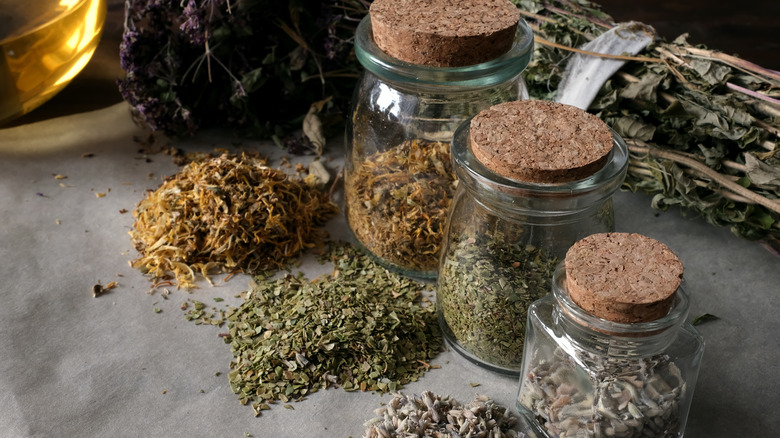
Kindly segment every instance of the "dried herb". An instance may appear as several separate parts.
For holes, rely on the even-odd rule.
[[[456,178],[452,166],[449,143],[414,139],[370,156],[358,165],[345,182],[348,222],[358,241],[372,253],[385,261],[405,269],[425,272],[436,271],[438,263],[446,218],[455,188]]]
[[[222,326],[225,322],[226,318],[226,314],[225,310],[219,309],[213,307],[209,309],[204,303],[196,300],[192,300],[193,305],[193,309],[186,309],[190,306],[185,307],[182,304],[182,310],[187,310],[185,317],[186,320],[193,322],[197,325],[205,324],[206,325]]]
[[[470,437],[515,438],[521,435],[512,429],[518,420],[509,410],[483,395],[479,395],[468,405],[464,406],[454,399],[433,394],[429,391],[425,391],[419,396],[407,396],[397,392],[387,405],[375,410],[376,417],[363,424],[367,428],[362,438],[441,437]]]
[[[441,338],[433,305],[422,296],[423,284],[391,273],[348,244],[334,244],[324,257],[335,264],[332,274],[310,281],[300,275],[289,275],[277,280],[257,277],[243,304],[227,314],[230,332],[224,339],[231,347],[234,357],[229,375],[230,385],[242,404],[252,403],[256,416],[275,401],[299,400],[317,390],[340,386],[347,391],[396,391],[408,382],[415,381],[431,366],[426,363],[440,351]]]
[[[693,319],[691,323],[694,326],[706,323],[707,322],[714,321],[720,319],[717,316],[707,313],[700,315]]]
[[[135,220],[130,236],[140,255],[131,265],[142,270],[154,279],[167,279],[172,273],[181,288],[195,288],[196,273],[201,273],[207,280],[212,273],[238,271],[252,274],[261,270],[278,269],[298,257],[302,251],[322,243],[327,235],[321,227],[338,209],[323,192],[307,184],[298,177],[267,166],[265,159],[244,154],[240,156],[225,154],[219,157],[193,162],[171,177],[139,203],[133,212]]]
[[[687,387],[679,369],[667,354],[638,359],[605,359],[599,355],[582,353],[576,359],[559,349],[553,355],[554,360],[534,360],[524,379],[517,406],[527,411],[541,423],[548,435],[554,438],[569,436],[587,436],[622,437],[645,436],[670,438],[680,436],[680,403],[684,398]],[[590,364],[590,372],[582,374],[582,363]]]
[[[171,135],[188,135],[208,126],[229,127],[263,137],[279,136],[301,127],[304,116],[315,101],[333,97],[316,115],[326,126],[337,120],[346,107],[358,76],[358,64],[353,55],[351,43],[357,21],[368,9],[360,0],[285,2],[266,0],[248,0],[236,1],[127,0],[125,6],[124,32],[120,50],[121,65],[127,75],[118,82],[121,94],[133,107],[140,121],[150,128]],[[315,139],[277,139],[294,153],[316,150]]]
[[[115,281],[113,281],[104,286],[98,283],[92,287],[92,294],[94,298],[101,296],[111,290],[117,287],[118,283]]]
[[[625,186],[634,191],[642,191],[652,195],[652,207],[662,209],[677,205],[699,214],[712,224],[729,226],[736,235],[751,239],[764,238],[780,246],[780,188],[771,182],[780,171],[780,158],[778,154],[780,75],[730,55],[690,44],[683,35],[670,42],[658,39],[624,65],[601,89],[589,108],[627,140],[631,158]],[[561,2],[517,0],[521,10],[534,30],[537,42],[532,62],[525,72],[531,97],[554,100],[566,61],[574,49],[586,43],[615,25],[611,17],[602,11],[597,4],[586,1]]]
[[[550,292],[552,274],[557,263],[557,257],[548,257],[542,249],[511,242],[499,233],[493,235],[483,234],[450,242],[439,272],[437,287],[437,303],[441,316],[446,324],[445,334],[461,348],[485,362],[505,369],[516,370],[521,369],[528,308],[532,303]]]

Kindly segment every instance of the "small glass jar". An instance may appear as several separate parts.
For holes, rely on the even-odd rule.
[[[365,69],[354,92],[351,111],[346,127],[345,212],[349,227],[358,244],[385,266],[403,274],[424,278],[435,278],[438,264],[444,226],[456,183],[450,157],[450,142],[456,128],[465,120],[482,110],[498,103],[528,98],[522,74],[532,54],[533,34],[529,26],[520,19],[513,45],[507,53],[491,61],[460,67],[437,67],[413,64],[391,57],[381,50],[373,40],[370,16],[366,16],[358,26],[355,39],[355,52],[358,60]]]
[[[445,341],[455,350],[476,364],[501,373],[518,375],[521,369],[527,309],[536,300],[549,293],[552,274],[558,262],[574,242],[590,234],[614,231],[612,195],[624,180],[628,165],[628,152],[625,142],[612,131],[613,146],[604,165],[589,176],[577,180],[560,183],[534,183],[505,178],[485,167],[471,151],[470,123],[465,121],[453,138],[452,151],[459,183],[451,208],[438,275],[436,293],[437,310]]]
[[[688,414],[704,348],[704,340],[691,324],[686,322],[690,299],[683,284],[677,289],[669,312],[658,320],[636,323],[617,323],[594,316],[580,308],[571,298],[567,289],[565,268],[561,263],[553,277],[552,294],[535,302],[529,310],[524,358],[517,403],[527,434],[535,438],[568,436],[587,437],[683,437]]]

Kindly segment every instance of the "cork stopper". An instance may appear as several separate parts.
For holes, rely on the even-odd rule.
[[[559,183],[573,181],[590,176],[606,164],[613,146],[613,136],[608,126],[598,117],[572,106],[547,101],[525,100],[499,104],[481,112],[471,120],[470,135],[472,152],[477,159],[490,170],[509,179],[539,183]]]
[[[668,313],[683,276],[683,266],[678,257],[664,244],[655,240],[638,234],[618,233],[604,233],[589,236],[575,243],[568,251],[565,258],[566,282],[570,298],[584,310],[597,317],[620,323],[633,323],[655,321]]]
[[[375,43],[388,55],[409,63],[441,67],[458,67],[486,62],[499,57],[512,47],[520,15],[518,8],[508,0],[374,0],[369,9]]]

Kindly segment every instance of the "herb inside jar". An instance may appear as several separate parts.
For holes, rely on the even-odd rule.
[[[552,437],[579,436],[631,437],[636,436],[677,437],[680,429],[680,417],[679,406],[686,392],[686,384],[679,369],[668,355],[662,354],[646,358],[609,358],[580,351],[576,360],[558,348],[551,361],[532,358],[532,364],[518,399],[518,404],[531,412]],[[583,375],[582,363],[590,364],[587,375]]]
[[[360,244],[380,259],[403,269],[425,272],[436,272],[446,219],[457,181],[452,167],[449,143],[416,139],[401,144],[386,151],[376,153],[368,157],[350,175],[346,183],[347,215],[350,226]]]
[[[480,234],[460,240],[450,242],[442,263],[438,278],[437,297],[441,322],[448,340],[456,343],[456,347],[490,364],[507,369],[521,369],[528,307],[536,300],[550,292],[552,273],[557,263],[557,258],[547,256],[545,251],[532,246],[513,242],[501,233],[491,234]]]

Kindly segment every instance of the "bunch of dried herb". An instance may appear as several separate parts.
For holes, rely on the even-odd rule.
[[[389,272],[349,244],[334,244],[323,258],[333,261],[334,269],[332,274],[310,281],[301,276],[288,275],[278,280],[258,277],[240,307],[228,313],[229,335],[224,338],[231,346],[234,357],[229,375],[230,385],[242,404],[252,403],[256,416],[274,401],[300,400],[316,390],[340,386],[347,391],[396,391],[408,382],[415,381],[431,366],[427,363],[440,351],[441,339],[433,305],[421,295],[424,285]]]
[[[126,0],[124,30],[120,51],[121,65],[127,75],[118,82],[120,91],[146,126],[170,135],[187,135],[209,126],[231,127],[246,133],[269,137],[297,129],[314,102],[334,97],[316,114],[326,125],[339,117],[347,105],[358,76],[358,65],[351,50],[355,25],[367,8],[360,0],[321,1],[223,0],[196,1],[166,0]],[[309,138],[302,141],[283,141],[292,153],[315,149]]]
[[[532,246],[514,242],[499,233],[478,235],[450,242],[447,251],[443,256],[437,284],[437,305],[444,324],[445,337],[466,352],[489,364],[509,370],[519,370],[522,364],[528,307],[536,300],[550,293],[552,274],[557,264],[557,258],[547,256],[543,250]]]
[[[403,143],[387,150],[370,155],[348,174],[345,184],[348,222],[358,241],[373,254],[390,263],[404,269],[426,272],[435,271],[437,268],[447,214],[451,204],[456,184],[456,177],[453,170],[449,143],[414,139]]]
[[[398,393],[384,406],[375,410],[377,416],[363,425],[367,428],[362,438],[426,437],[459,437],[514,438],[522,436],[512,429],[517,422],[517,418],[513,416],[509,409],[499,405],[484,395],[478,395],[469,405],[464,406],[454,399],[433,394],[429,391],[425,391],[418,397],[405,395]]]
[[[267,166],[266,160],[255,156],[224,154],[218,157],[194,161],[166,180],[158,189],[148,194],[133,211],[135,221],[129,234],[140,255],[130,263],[155,279],[168,279],[172,273],[181,288],[195,288],[196,273],[201,273],[207,280],[212,273],[229,272],[255,273],[263,270],[278,269],[296,259],[304,250],[323,243],[327,234],[321,226],[339,210],[327,195],[301,178]]]
[[[730,55],[690,44],[684,35],[670,42],[658,38],[635,57],[625,58],[628,62],[602,87],[589,109],[605,121],[627,141],[631,156],[626,185],[631,190],[651,193],[653,207],[663,209],[676,204],[697,213],[713,224],[730,226],[735,234],[751,239],[766,238],[777,243],[780,236],[780,157],[777,141],[780,131],[780,74]],[[534,31],[537,42],[533,60],[525,74],[532,98],[554,99],[568,57],[577,48],[615,25],[611,17],[600,10],[597,4],[582,0],[566,2],[515,0]]]

